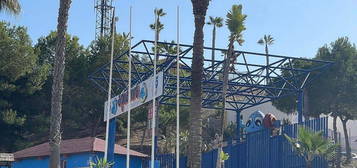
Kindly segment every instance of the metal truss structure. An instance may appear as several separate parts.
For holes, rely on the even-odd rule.
[[[96,23],[95,38],[98,39],[99,37],[108,36],[109,36],[111,32],[111,28],[112,18],[114,8],[112,5],[112,1],[114,0],[95,0],[95,8],[94,6],[96,13]]]
[[[239,111],[270,101],[290,95],[299,95],[308,84],[331,65],[333,62],[276,55],[270,55],[258,53],[241,51],[235,51],[236,59],[231,66],[229,74],[229,81],[227,95],[227,110]],[[222,109],[222,99],[224,55],[227,51],[226,49],[213,49],[208,47],[204,47],[204,68],[202,85],[203,93],[202,107],[212,109]],[[163,42],[158,42],[159,50],[159,60],[157,64],[157,72],[164,71],[164,93],[159,99],[160,104],[167,105],[175,105],[176,91],[176,44]],[[153,66],[154,52],[153,54],[154,41],[143,40],[132,47],[132,82],[133,86],[139,83],[153,75]],[[192,45],[184,45],[180,44],[180,96],[182,100],[181,106],[189,106],[191,81]],[[128,83],[128,51],[120,54],[114,59],[113,78],[113,88],[112,92],[115,96],[127,89]],[[107,92],[108,81],[109,77],[109,63],[101,67],[89,76],[89,77],[98,87]],[[217,60],[206,59],[210,57],[213,50],[215,50]]]

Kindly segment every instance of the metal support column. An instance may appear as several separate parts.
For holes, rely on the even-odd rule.
[[[298,119],[298,123],[302,123],[303,121],[303,117],[304,101],[304,94],[303,90],[299,90],[298,92],[297,105]]]
[[[242,123],[241,119],[240,115],[241,117],[241,112],[240,110],[236,110],[236,125],[237,123],[236,128],[237,141],[239,144],[241,137],[241,121]]]
[[[108,148],[107,161],[113,163],[114,163],[114,153],[115,143],[116,127],[116,118],[112,118],[111,120],[110,118],[109,125],[109,129],[108,144]]]
[[[158,153],[158,137],[156,134],[155,138],[155,142],[154,146],[155,152],[155,157],[157,157]]]

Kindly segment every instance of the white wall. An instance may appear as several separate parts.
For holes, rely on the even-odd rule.
[[[352,137],[357,137],[357,120],[353,120],[355,121],[348,121],[347,126],[348,131],[351,130],[351,133]],[[337,127],[338,131],[342,133],[341,137],[342,135],[343,137],[343,127],[341,122],[339,118],[337,120]],[[333,128],[333,121],[332,117],[329,117],[328,127],[331,129]]]
[[[293,114],[292,115],[288,115],[282,112],[275,108],[272,104],[272,102],[269,102],[256,106],[250,108],[242,111],[241,114],[242,116],[243,114],[243,119],[244,123],[246,122],[250,115],[252,113],[258,110],[259,110],[265,114],[270,113],[271,113],[276,116],[277,119],[280,120],[287,118],[291,120],[293,122],[297,122],[297,116]],[[234,111],[228,111],[227,115],[227,119],[228,123],[233,122],[235,123],[236,121],[236,112]]]

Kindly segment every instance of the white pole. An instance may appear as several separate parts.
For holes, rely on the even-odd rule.
[[[107,160],[108,151],[108,147],[109,129],[109,120],[110,122],[109,115],[111,107],[111,99],[112,81],[112,75],[113,63],[114,47],[114,43],[115,25],[115,10],[113,10],[112,23],[112,34],[111,49],[110,66],[109,82],[108,91],[107,103],[106,124],[106,133],[105,146],[105,150],[104,159]]]
[[[154,168],[155,154],[155,136],[156,118],[156,110],[155,112],[156,104],[156,84],[155,82],[155,86],[153,88],[154,97],[153,102],[153,115],[152,132],[152,137],[151,148],[151,168]],[[155,41],[154,46],[154,76],[153,74],[155,81],[156,82],[156,68],[157,48],[157,39],[158,41],[157,37],[156,39],[158,31],[157,33],[158,24],[157,21],[157,15],[155,11]]]
[[[131,50],[132,26],[132,8],[130,5],[129,22],[129,58],[128,63],[129,61],[129,66],[128,85],[128,108],[127,127],[127,137],[126,160],[126,168],[130,168],[130,152],[129,154],[130,148],[130,142],[131,118],[131,84],[132,60]]]
[[[180,95],[180,72],[179,74],[180,68],[180,62],[179,58],[180,52],[179,31],[179,6],[177,6],[177,61],[176,73],[177,79],[176,83],[177,91],[176,89],[177,94],[176,99],[176,168],[180,168],[179,164],[180,162],[180,131],[179,124],[180,126],[180,113],[179,108],[180,104],[179,97],[180,99],[179,93]]]

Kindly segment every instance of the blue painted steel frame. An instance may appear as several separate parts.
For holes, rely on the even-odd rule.
[[[232,106],[227,108],[229,110],[242,110],[276,99],[293,94],[296,94],[308,84],[316,75],[320,73],[333,63],[333,62],[275,55],[269,55],[270,63],[267,67],[264,62],[258,62],[266,58],[265,54],[241,51],[235,51],[239,58],[234,64],[234,68],[230,73],[228,95],[228,103]],[[218,104],[222,99],[222,86],[223,82],[219,79],[222,74],[222,67],[225,60],[215,60],[214,66],[207,64],[213,61],[209,59],[204,59],[204,77],[203,82],[203,101],[202,103],[204,108],[221,109]],[[134,85],[146,79],[152,75],[152,62],[153,52],[149,51],[149,48],[153,47],[153,41],[143,40],[132,47],[133,61],[132,83]],[[164,95],[159,100],[160,104],[175,105],[175,103],[169,101],[176,98],[176,79],[175,74],[169,72],[176,68],[175,60],[176,55],[163,51],[159,53],[160,61],[158,64],[158,71],[164,71],[165,87]],[[180,77],[181,83],[180,83],[182,99],[187,100],[191,99],[189,95],[191,82],[190,67],[192,57],[186,56],[192,52],[192,46],[181,44],[181,49],[180,60],[182,65],[181,72],[187,74]],[[115,96],[127,88],[127,72],[126,67],[128,63],[126,59],[128,52],[124,52],[116,57],[114,61],[113,84],[114,82],[113,92]],[[88,77],[101,89],[106,92],[109,70],[107,63]],[[294,68],[294,63],[300,62],[312,63],[314,66],[310,68]],[[165,45],[174,46],[175,44],[171,43],[159,42],[159,45]],[[211,51],[211,48],[205,46],[205,51]],[[225,53],[226,49],[214,49]],[[182,106],[189,106],[188,100],[185,102]],[[264,72],[269,68],[268,77]],[[265,83],[267,78],[271,83]],[[257,60],[248,60],[253,57]],[[283,71],[286,75],[281,75]],[[215,71],[212,71],[212,66]]]
[[[280,98],[291,95],[295,95],[299,96],[298,105],[299,122],[302,122],[303,106],[303,94],[302,90],[314,79],[326,69],[334,63],[327,61],[317,60],[276,55],[268,55],[260,53],[241,51],[234,51],[237,58],[235,62],[231,65],[232,69],[229,73],[229,78],[227,96],[227,100],[228,107],[225,109],[236,111],[239,115],[239,112],[245,109]],[[212,109],[222,109],[221,105],[222,97],[222,81],[224,61],[222,55],[228,50],[216,48],[215,50],[217,60],[204,59],[204,75],[202,83],[203,95],[202,107]],[[158,42],[158,45],[163,46],[159,53],[159,59],[157,67],[157,71],[164,71],[164,93],[158,100],[161,105],[176,105],[175,101],[176,97],[176,77],[174,72],[176,72],[176,52],[170,53],[169,48],[174,49],[175,43]],[[132,47],[132,86],[139,83],[153,75],[153,60],[154,54],[152,50],[155,41],[143,40]],[[191,55],[193,46],[191,45],[180,44],[180,60],[181,66],[180,87],[182,103],[181,106],[189,106],[191,82],[191,65],[192,59]],[[126,70],[128,65],[128,51],[116,55],[114,60],[113,79],[113,86],[112,91],[113,95],[117,95],[127,89],[128,81],[128,71]],[[102,91],[107,92],[107,88],[109,76],[109,63],[107,63],[88,76]],[[204,52],[209,54],[209,59],[213,49],[209,47],[204,47]],[[303,68],[295,66],[301,63],[305,63],[310,66]],[[269,59],[269,63],[267,66],[265,60]],[[237,119],[238,123],[240,118],[238,114]]]
[[[109,124],[109,128],[108,145],[107,160],[111,162],[114,162],[114,151],[115,143],[116,127],[116,118],[112,118],[111,120],[110,118]]]
[[[298,118],[298,122],[301,123],[303,122],[303,116],[304,100],[304,92],[303,90],[299,90],[297,94],[298,94],[297,106]]]

